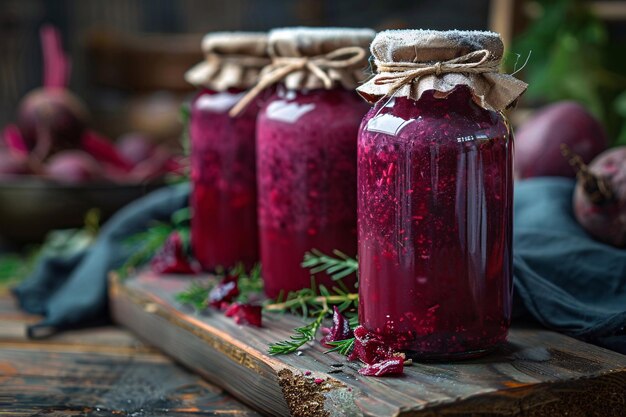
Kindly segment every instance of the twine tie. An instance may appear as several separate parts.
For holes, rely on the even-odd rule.
[[[233,117],[237,116],[259,93],[272,85],[277,83],[295,71],[307,70],[321,80],[326,89],[332,88],[333,84],[333,80],[327,72],[332,69],[342,69],[351,67],[357,65],[365,59],[366,53],[365,49],[361,47],[355,46],[337,49],[324,55],[309,57],[277,57],[273,58],[271,64],[264,69],[257,84],[229,111],[229,115]]]
[[[499,67],[498,62],[489,59],[491,55],[488,50],[482,49],[450,60],[431,63],[409,62],[393,62],[375,61],[377,72],[381,75],[373,82],[377,85],[391,84],[386,96],[391,96],[405,85],[413,83],[421,77],[429,75],[434,75],[438,76],[448,73],[469,73],[474,74],[492,72],[497,72]]]

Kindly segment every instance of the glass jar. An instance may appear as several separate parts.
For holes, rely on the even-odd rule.
[[[330,255],[335,248],[353,257],[356,253],[356,158],[358,125],[369,107],[356,93],[342,88],[306,90],[289,90],[280,86],[264,105],[259,113],[257,131],[260,242],[265,290],[269,297],[311,286],[310,272],[300,267],[305,253],[315,248]],[[317,274],[316,283],[332,287],[332,280],[325,274]],[[353,286],[354,279],[345,282]]]
[[[513,144],[510,130],[502,114],[477,106],[469,87],[459,84],[443,99],[433,90],[424,92],[418,100],[402,97],[381,101],[365,116],[360,129],[358,147],[358,197],[360,304],[359,317],[361,325],[413,356],[424,358],[470,357],[492,349],[506,339],[510,321],[512,290],[512,160]]]
[[[237,117],[229,116],[228,111],[239,101],[243,94],[240,90],[232,89],[220,92],[204,88],[192,101],[190,131],[193,192],[191,198],[192,217],[191,226],[192,247],[194,255],[205,270],[212,270],[218,267],[230,267],[240,262],[250,268],[258,259],[257,211],[255,141],[255,128],[258,105],[250,105]]]

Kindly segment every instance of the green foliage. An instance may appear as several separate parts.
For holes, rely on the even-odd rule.
[[[60,257],[64,257],[71,256],[82,251],[92,244],[97,236],[100,226],[100,211],[97,209],[91,209],[86,213],[83,228],[79,229],[74,229],[54,230],[48,233],[43,243],[40,245],[32,247],[21,253],[9,253],[0,255],[0,284],[6,285],[13,284],[27,277],[33,270],[37,262],[41,256]]]
[[[246,303],[250,302],[252,297],[260,297],[263,292],[263,283],[261,275],[261,265],[257,262],[248,273],[242,264],[238,264],[229,274],[239,277],[238,278],[237,282],[239,290],[239,295],[237,298],[237,302]]]
[[[39,250],[35,249],[24,255],[13,253],[11,253],[0,255],[0,286],[10,285],[18,282],[27,277],[32,271],[39,255]]]
[[[532,55],[524,69],[525,79],[529,84],[525,99],[539,103],[570,99],[581,102],[607,126],[610,134],[615,137],[620,128],[626,137],[626,117],[616,110],[614,103],[617,97],[626,87],[626,77],[622,76],[626,70],[626,61],[622,53],[611,53],[613,46],[603,23],[589,11],[588,2],[577,0],[544,0],[538,2],[542,10],[542,15],[529,26],[528,30],[515,40],[512,49],[515,53],[525,56],[532,51]],[[514,70],[509,64],[508,71]]]

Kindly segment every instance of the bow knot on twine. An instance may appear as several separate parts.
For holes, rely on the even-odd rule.
[[[293,72],[305,70],[310,72],[320,79],[327,90],[333,87],[333,80],[327,71],[334,69],[345,69],[356,65],[366,59],[366,52],[364,48],[356,46],[350,47],[340,48],[323,55],[308,57],[274,57],[270,65],[264,68],[256,85],[230,110],[229,115],[233,117],[237,116],[260,92],[283,79]]]
[[[491,53],[487,49],[482,49],[450,60],[431,63],[409,62],[391,62],[375,61],[376,68],[380,75],[373,83],[379,85],[391,84],[386,95],[391,96],[405,85],[412,83],[424,76],[433,75],[438,75],[449,73],[478,73],[497,72],[499,64],[497,60],[490,60]]]

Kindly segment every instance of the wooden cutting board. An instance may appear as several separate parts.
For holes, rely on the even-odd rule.
[[[255,409],[270,415],[289,416],[465,416],[477,417],[486,416],[581,416],[626,417],[626,356],[610,351],[543,329],[518,327],[511,330],[508,343],[496,352],[483,358],[452,363],[422,363],[407,367],[404,376],[376,378],[359,376],[357,363],[346,362],[340,354],[326,354],[320,343],[312,343],[298,355],[271,356],[266,353],[269,343],[288,338],[294,328],[303,324],[299,318],[289,315],[265,315],[263,328],[240,326],[217,312],[196,313],[191,309],[176,302],[174,296],[189,285],[189,277],[163,276],[145,272],[124,281],[111,277],[111,309],[114,319],[150,343]]]

